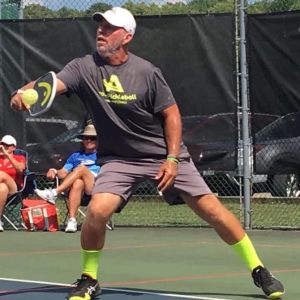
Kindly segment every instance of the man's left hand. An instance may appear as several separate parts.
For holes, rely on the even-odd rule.
[[[177,171],[178,165],[176,162],[168,160],[166,160],[161,166],[157,175],[155,178],[159,182],[158,186],[158,190],[161,192],[162,192],[168,188],[173,185],[174,182],[177,175]]]

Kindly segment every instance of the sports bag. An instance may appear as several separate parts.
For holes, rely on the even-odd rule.
[[[24,223],[28,231],[47,231],[54,232],[59,230],[58,220],[57,215],[57,210],[55,205],[51,204],[44,200],[36,199],[27,199],[22,200],[23,209],[22,207],[21,211],[21,215]]]

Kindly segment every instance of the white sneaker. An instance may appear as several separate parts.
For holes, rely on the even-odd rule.
[[[77,230],[77,223],[75,218],[70,218],[67,223],[67,225],[65,229],[65,232],[71,233],[75,233]]]
[[[3,232],[4,231],[3,224],[3,223],[0,219],[0,232]]]
[[[35,193],[41,198],[44,200],[45,200],[52,204],[56,204],[55,203],[57,199],[57,194],[55,189],[44,189],[46,190],[35,189]]]

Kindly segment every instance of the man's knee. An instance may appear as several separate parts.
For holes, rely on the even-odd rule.
[[[120,197],[116,195],[112,195],[112,198],[108,197],[104,197],[103,199],[93,196],[88,206],[88,215],[92,218],[96,220],[105,220],[107,221],[114,212],[121,202],[121,198]]]
[[[215,223],[216,222],[221,222],[227,213],[227,209],[214,194],[206,194],[208,195],[204,195],[196,197],[189,197],[186,201],[193,210],[200,216],[207,221]]]
[[[84,181],[81,179],[76,179],[73,183],[71,187],[71,189],[78,190],[82,191],[84,188]]]
[[[109,219],[111,214],[109,210],[105,209],[104,207],[98,206],[97,205],[97,209],[94,207],[90,207],[89,205],[87,216],[88,216],[90,220],[94,220],[96,222],[100,220],[104,220],[106,223]]]
[[[76,168],[74,168],[72,172],[78,173],[78,174],[82,175],[86,172],[89,171],[87,167],[83,165],[81,165],[77,166]]]

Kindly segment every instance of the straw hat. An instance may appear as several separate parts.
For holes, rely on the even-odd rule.
[[[95,131],[94,125],[90,125],[92,124],[88,125],[87,125],[84,130],[82,134],[79,135],[79,137],[88,136],[97,136],[96,129]]]

